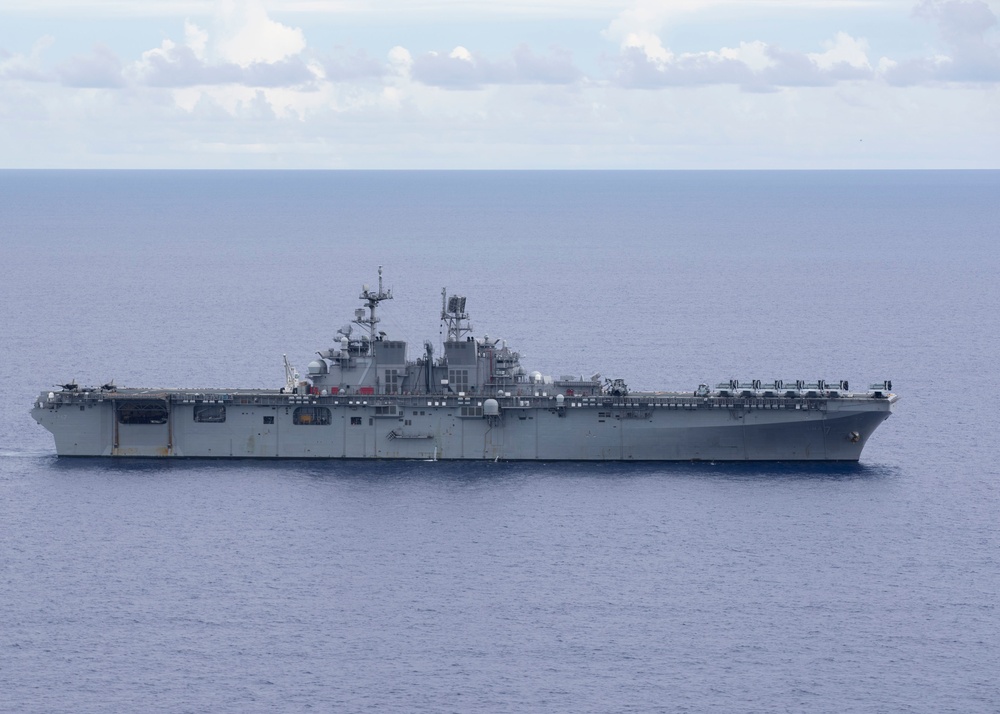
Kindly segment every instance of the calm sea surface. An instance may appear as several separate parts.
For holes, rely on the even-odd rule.
[[[0,172],[0,706],[3,712],[211,711],[518,712],[994,712],[1000,710],[1000,443],[995,396],[1000,392],[1000,172],[539,172],[5,172]],[[284,353],[302,369],[352,316],[362,283],[375,283],[379,264],[396,299],[384,305],[382,329],[419,353],[424,339],[437,340],[441,287],[466,295],[477,334],[507,339],[531,371],[623,377],[633,389],[686,388],[731,379],[849,379],[855,387],[889,378],[903,398],[855,465],[152,462],[56,459],[52,438],[27,415],[34,397],[58,381],[135,386],[280,386]]]

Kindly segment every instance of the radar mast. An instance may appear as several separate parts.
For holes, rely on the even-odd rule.
[[[442,288],[442,305],[441,320],[447,327],[447,341],[460,341],[466,333],[471,333],[473,328],[469,322],[469,315],[465,311],[466,297],[454,295],[448,297],[446,288]]]
[[[356,318],[353,322],[363,327],[367,326],[369,331],[369,338],[371,343],[375,343],[376,333],[376,326],[380,319],[376,315],[376,308],[381,301],[392,299],[392,290],[383,290],[382,267],[381,264],[378,269],[379,280],[377,292],[371,291],[366,283],[363,287],[359,299],[364,300],[369,311],[369,316],[365,318],[364,309],[357,309],[355,313]]]

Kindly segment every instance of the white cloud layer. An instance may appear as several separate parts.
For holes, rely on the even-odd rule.
[[[811,87],[828,86],[841,81],[873,80],[875,76],[867,56],[867,42],[841,32],[825,44],[825,51],[813,53],[789,51],[758,41],[703,52],[675,54],[663,46],[658,37],[649,33],[628,35],[623,42],[614,81],[624,87],[638,88],[687,87],[721,84],[737,85],[749,91],[771,91],[780,87]]]
[[[998,17],[984,0],[923,0],[913,9],[916,16],[936,23],[947,53],[896,62],[887,67],[885,77],[891,84],[908,85],[935,82],[976,82],[993,83],[1000,82],[1000,36],[997,31]]]
[[[547,0],[540,2],[529,0],[506,0],[500,3],[493,0],[385,0],[375,3],[365,0],[267,0],[266,7],[269,13],[350,16],[410,15],[415,16],[465,14],[471,17],[529,17],[533,18],[586,17],[601,19],[618,15],[625,17],[637,16],[672,17],[717,7],[776,7],[784,9],[805,8],[818,9],[832,7],[908,6],[912,0]],[[91,0],[85,3],[75,0],[0,0],[0,12],[19,15],[49,16],[83,11],[89,16],[112,17],[174,17],[207,16],[215,12],[218,0]]]
[[[492,61],[459,46],[446,55],[438,52],[429,52],[412,59],[409,68],[412,79],[427,85],[457,89],[477,89],[489,84],[570,84],[580,79],[583,75],[573,64],[572,58],[567,51],[552,49],[547,56],[537,55],[526,45],[522,44],[515,48],[509,57],[496,61]]]
[[[187,17],[175,36],[130,56],[103,42],[59,60],[50,60],[55,40],[45,35],[26,51],[4,50],[0,34],[0,118],[13,130],[0,142],[0,155],[22,156],[17,165],[30,164],[33,137],[40,155],[67,156],[51,148],[57,127],[74,136],[78,152],[96,162],[114,151],[116,131],[130,139],[120,145],[123,155],[169,157],[259,156],[280,151],[302,162],[321,156],[331,165],[358,165],[349,155],[368,156],[368,164],[384,165],[402,152],[410,163],[436,165],[483,156],[458,150],[467,142],[521,148],[519,152],[498,148],[493,161],[502,163],[516,155],[529,164],[548,154],[553,165],[617,163],[626,159],[698,162],[682,147],[701,146],[708,155],[762,162],[751,148],[784,141],[795,132],[781,124],[812,115],[852,117],[845,125],[858,135],[879,125],[889,145],[906,135],[898,123],[926,104],[961,97],[968,138],[980,136],[1000,118],[1000,37],[997,14],[985,0],[921,0],[903,15],[903,22],[936,30],[937,45],[917,54],[890,57],[873,52],[870,36],[835,26],[811,46],[791,48],[764,37],[751,37],[694,50],[674,51],[665,40],[694,14],[726,6],[713,0],[637,1],[630,3],[592,3],[586,11],[607,13],[603,34],[596,30],[591,58],[553,43],[542,48],[520,40],[505,52],[481,50],[471,42],[427,50],[407,41],[373,54],[362,49],[310,44],[307,31],[284,17],[275,20],[274,8],[292,6],[260,0],[219,0],[211,5],[211,16]],[[1000,163],[994,130],[970,156]],[[820,151],[828,163],[849,156],[841,148]],[[801,127],[801,140],[817,143],[816,125]],[[633,153],[629,147],[664,144],[673,149]],[[947,116],[947,109],[923,110],[921,116]],[[800,7],[817,7],[822,0],[797,0]],[[555,2],[548,10],[568,11],[569,3]],[[685,111],[677,109],[677,91],[683,92]],[[35,128],[48,125],[47,143]]]
[[[220,36],[215,47],[220,58],[244,67],[260,63],[274,63],[283,61],[302,52],[307,45],[301,29],[289,27],[270,19],[261,0],[220,0],[217,18],[220,29]]]

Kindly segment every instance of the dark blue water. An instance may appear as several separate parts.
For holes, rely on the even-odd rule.
[[[0,710],[21,712],[188,711],[591,711],[990,712],[1000,710],[1000,534],[997,436],[1000,172],[432,173],[0,172]],[[627,465],[58,461],[50,437],[26,413],[38,392],[61,381],[176,386],[278,386],[283,352],[302,368],[352,314],[362,282],[373,282],[380,263],[397,298],[384,307],[382,329],[416,349],[436,335],[441,286],[468,295],[476,332],[509,340],[530,370],[622,376],[635,388],[689,387],[730,378],[892,380],[903,399],[855,465]]]

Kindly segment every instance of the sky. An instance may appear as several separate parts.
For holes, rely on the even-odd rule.
[[[827,169],[1000,168],[1000,0],[205,0],[0,0],[0,168],[534,169]]]

